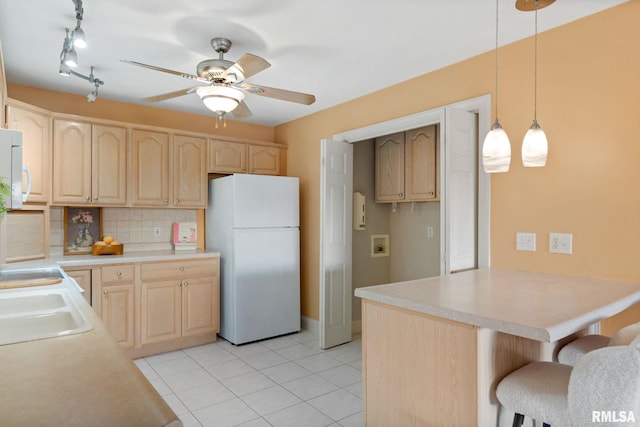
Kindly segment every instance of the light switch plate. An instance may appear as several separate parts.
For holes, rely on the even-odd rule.
[[[536,233],[516,232],[516,249],[519,251],[536,251]]]
[[[552,253],[568,254],[572,254],[572,234],[562,233],[555,233],[551,232],[549,240],[549,252]]]

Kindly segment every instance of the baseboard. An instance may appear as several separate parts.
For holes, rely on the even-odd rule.
[[[360,320],[356,320],[352,321],[352,335],[354,334],[358,334],[362,332],[362,321]]]
[[[319,321],[305,316],[301,316],[301,328],[312,332],[319,333]],[[353,320],[352,323],[352,334],[358,334],[362,332],[362,320]]]
[[[319,333],[319,321],[305,316],[301,316],[301,328],[312,332]]]

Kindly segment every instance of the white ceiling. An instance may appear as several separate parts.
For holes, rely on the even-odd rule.
[[[254,115],[242,121],[274,126],[367,94],[495,48],[495,0],[215,0],[84,0],[84,19],[82,24],[89,46],[78,52],[80,73],[88,75],[90,65],[95,66],[95,75],[105,82],[98,98],[141,104],[143,98],[194,86],[189,80],[120,62],[127,59],[193,74],[197,63],[204,59],[218,57],[209,44],[212,37],[230,38],[234,45],[224,59],[237,60],[246,52],[261,56],[271,63],[271,67],[248,79],[250,83],[314,94],[318,100],[308,106],[252,95],[244,98]],[[94,87],[80,78],[59,76],[58,67],[66,27],[76,27],[73,0],[0,0],[0,36],[8,82],[77,94],[88,94]],[[539,32],[622,3],[627,0],[560,0],[539,12]],[[515,0],[500,0],[500,46],[532,35],[534,31],[534,14],[515,10]],[[194,93],[151,105],[156,107],[213,116]]]

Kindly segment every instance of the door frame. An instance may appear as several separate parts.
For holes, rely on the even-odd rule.
[[[440,151],[440,176],[439,174],[441,192],[440,213],[441,230],[446,221],[446,189],[447,159],[446,155],[447,139],[445,120],[447,108],[453,108],[478,114],[478,153],[482,153],[482,146],[484,138],[491,128],[491,94],[481,96],[390,120],[339,133],[332,136],[332,140],[352,143],[394,133],[434,124],[440,124],[440,142],[445,146]],[[477,155],[478,185],[477,213],[478,217],[477,235],[477,256],[478,268],[485,268],[490,266],[490,215],[491,181],[490,174],[484,173],[482,165],[482,157]],[[440,251],[441,255],[440,274],[447,274],[448,267],[446,233],[440,232]],[[320,228],[321,237],[324,231],[321,223]],[[348,227],[348,232],[352,234],[352,227]],[[321,306],[327,302],[320,301]],[[324,342],[321,336],[319,342]],[[322,255],[322,246],[319,251]],[[322,294],[318,297],[323,298]]]
[[[478,153],[482,153],[482,143],[491,126],[491,95],[487,94],[474,98],[454,103],[406,116],[339,133],[332,136],[333,140],[351,143],[434,124],[444,124],[446,108],[453,108],[478,114]],[[478,268],[490,267],[490,207],[491,187],[490,174],[483,172],[481,156],[478,156],[478,246],[477,250],[478,262]],[[441,149],[439,162],[440,170],[441,200],[440,209],[441,227],[446,218],[445,208],[446,204],[446,150]],[[445,233],[440,232],[441,274],[446,274],[447,270],[446,253],[446,240]],[[446,146],[447,136],[445,126],[440,126],[440,142]]]

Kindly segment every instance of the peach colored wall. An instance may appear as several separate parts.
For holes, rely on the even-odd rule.
[[[227,120],[227,127],[215,127],[215,120],[213,116],[198,115],[172,111],[160,108],[119,102],[99,98],[95,103],[88,103],[85,96],[59,92],[21,85],[8,84],[8,97],[55,112],[148,125],[206,133],[223,137],[231,137],[268,142],[274,142],[274,127],[246,123]]]
[[[640,192],[635,189],[640,181],[640,145],[637,140],[640,132],[640,57],[637,53],[640,30],[636,17],[640,15],[640,1],[632,1],[541,34],[538,39],[538,119],[549,139],[550,153],[547,167],[538,169],[523,168],[520,161],[521,141],[533,118],[533,37],[508,45],[500,49],[500,120],[511,139],[513,160],[510,172],[492,176],[491,243],[491,262],[494,267],[640,281],[638,264],[640,235]],[[301,177],[302,284],[302,314],[314,319],[319,319],[319,170],[320,138],[330,138],[333,134],[494,92],[494,52],[479,56],[321,112],[275,127],[275,139],[288,144],[288,174]],[[548,253],[548,232],[573,233],[574,243],[572,256]],[[537,232],[538,252],[515,252],[516,231]],[[630,316],[640,321],[640,312]]]

